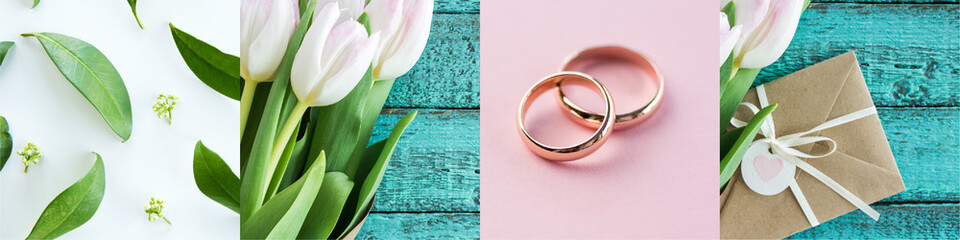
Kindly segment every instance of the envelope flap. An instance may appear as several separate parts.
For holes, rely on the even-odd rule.
[[[850,64],[856,64],[856,57],[850,52],[814,65],[783,77],[777,80],[764,84],[768,101],[772,104],[779,104],[778,108],[772,113],[777,136],[804,131],[822,123],[827,119],[852,69]],[[748,91],[743,101],[759,105],[758,97],[755,88]],[[734,117],[747,122],[752,115],[747,108],[739,108]]]

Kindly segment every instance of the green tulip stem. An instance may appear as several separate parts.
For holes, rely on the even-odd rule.
[[[271,151],[268,165],[267,177],[272,177],[277,169],[285,170],[287,166],[278,166],[280,158],[283,154],[284,149],[292,134],[296,131],[302,117],[309,105],[303,102],[298,101],[293,110],[286,120],[277,137]],[[269,188],[270,179],[267,180],[262,187]],[[274,193],[266,193],[266,196],[270,196]]]
[[[246,124],[253,99],[256,91],[257,82],[250,80],[245,80],[240,102],[241,106],[240,119],[241,119],[240,126],[240,136],[243,136]]]

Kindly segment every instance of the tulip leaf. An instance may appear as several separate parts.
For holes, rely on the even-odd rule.
[[[39,4],[40,0],[34,0],[34,2],[31,8],[34,8]]]
[[[720,67],[720,95],[722,96],[727,84],[728,84],[731,79],[731,74],[733,74],[733,62],[734,54],[731,52],[728,57]]]
[[[0,170],[1,170],[10,156],[12,151],[12,138],[9,132],[9,128],[8,124],[6,120],[3,116],[0,116]]]
[[[308,173],[302,178],[269,200],[245,222],[241,224],[241,239],[295,239],[300,230],[307,215],[314,202],[325,179],[325,155],[321,153],[315,163],[308,169]]]
[[[720,97],[720,134],[724,133],[726,129],[730,124],[730,120],[735,112],[737,107],[749,89],[760,70],[761,69],[750,69],[742,68],[737,71],[733,77],[725,86]]]
[[[208,197],[235,212],[239,213],[240,209],[239,205],[240,183],[239,179],[221,157],[198,141],[195,147],[193,166],[193,170],[195,181],[200,191]]]
[[[727,15],[728,22],[730,27],[735,26],[736,20],[735,22],[736,14],[736,7],[734,1],[731,1],[721,9],[721,12]]]
[[[323,184],[317,197],[297,237],[299,239],[330,239],[331,234],[335,228],[349,196],[354,187],[354,182],[351,181],[346,174],[339,172],[328,172],[325,176]]]
[[[721,160],[727,154],[732,147],[737,141],[739,137],[743,132],[744,128],[740,127],[742,128],[737,128],[727,132],[721,135],[720,140],[720,152]]]
[[[278,72],[270,86],[270,92],[262,109],[260,119],[247,161],[249,165],[245,166],[241,181],[241,220],[242,225],[263,206],[267,184],[269,180],[268,171],[269,166],[267,166],[274,142],[277,137],[276,129],[277,129],[283,102],[289,93],[290,73],[294,56],[302,42],[317,2],[311,1],[305,13],[302,17],[289,42],[284,56],[279,67]]]
[[[102,159],[99,154],[94,153],[97,157],[96,161],[84,177],[80,179],[57,196],[49,203],[40,216],[30,233],[27,239],[52,239],[60,236],[82,225],[90,219],[94,215],[98,208],[104,195],[105,183],[105,173]]]
[[[735,143],[731,146],[729,151],[724,156],[720,163],[720,189],[722,189],[739,166],[743,156],[759,130],[762,123],[774,110],[777,106],[777,104],[773,104],[762,109],[755,115],[752,118],[748,124],[740,130],[735,131],[742,131]]]
[[[194,74],[209,87],[222,94],[235,100],[239,100],[240,98],[244,82],[240,76],[240,61],[238,57],[223,52],[211,45],[198,39],[191,35],[177,28],[171,22],[169,25],[175,43],[183,59]]]
[[[26,33],[21,36],[32,36],[37,38],[53,62],[68,81],[97,109],[113,131],[125,141],[129,139],[132,131],[132,118],[130,100],[127,90],[120,75],[108,59],[95,47],[81,40],[61,34],[51,33]]]
[[[141,29],[144,29],[144,27],[139,17],[138,16],[136,8],[137,0],[128,0],[128,4],[129,4],[137,23]]]
[[[14,44],[14,42],[8,41],[2,41],[4,42],[0,42],[0,63],[1,65],[5,57]]]
[[[348,219],[343,219],[338,227],[336,232],[341,232],[340,237],[343,237],[347,229],[351,229],[358,225],[363,218],[363,210],[369,207],[389,163],[390,158],[402,134],[410,123],[415,119],[417,112],[415,111],[402,118],[394,127],[389,137],[366,148],[363,157],[355,182],[361,183],[355,187],[353,201],[348,202],[347,206],[352,213],[344,216]]]

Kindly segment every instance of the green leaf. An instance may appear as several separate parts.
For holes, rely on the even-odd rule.
[[[402,134],[409,124],[415,119],[417,112],[415,111],[402,118],[394,127],[388,138],[372,145],[366,149],[362,161],[363,163],[359,169],[358,176],[364,176],[355,180],[355,182],[360,183],[359,188],[355,187],[356,200],[356,204],[348,204],[347,207],[354,207],[352,214],[344,215],[349,217],[343,221],[346,225],[340,224],[337,229],[341,232],[340,237],[343,237],[347,229],[351,229],[357,225],[363,218],[363,210],[367,208],[371,203],[374,196],[389,163],[390,158]]]
[[[283,190],[301,177],[305,167],[304,163],[307,161],[305,159],[309,151],[306,147],[313,135],[312,125],[308,123],[302,139],[296,142],[293,149],[282,178],[280,182],[278,190]]]
[[[736,7],[734,1],[731,1],[721,9],[721,13],[722,12],[727,15],[729,26],[734,26],[736,22],[735,20],[736,16]]]
[[[731,79],[731,75],[734,71],[733,66],[733,61],[734,55],[732,51],[728,56],[728,57],[721,66],[719,70],[720,70],[720,95],[722,96],[728,83],[729,83]]]
[[[300,230],[307,215],[315,200],[325,178],[325,155],[321,153],[315,163],[309,169],[307,175],[271,199],[245,222],[241,226],[241,239],[295,239]]]
[[[200,191],[209,198],[234,211],[239,213],[240,209],[239,205],[240,193],[240,181],[230,168],[219,155],[203,145],[201,141],[198,141],[195,147],[193,166],[193,170],[195,181]]]
[[[317,1],[311,1],[306,12],[302,17],[292,36],[273,82],[271,83],[270,92],[263,108],[260,122],[251,148],[247,166],[241,180],[241,224],[245,224],[249,217],[255,213],[262,206],[265,196],[268,179],[267,166],[274,142],[277,136],[276,131],[282,108],[282,104],[286,97],[286,93],[290,91],[289,86],[290,81],[289,77],[293,59],[302,42]]]
[[[297,238],[300,239],[330,239],[330,236],[336,225],[346,202],[354,186],[354,182],[351,181],[346,174],[339,172],[330,172],[325,175],[323,184],[315,201],[309,212],[309,214],[305,220]]]
[[[145,29],[141,21],[138,16],[136,8],[137,0],[128,0],[128,2],[135,18],[138,24],[141,29]]]
[[[130,101],[127,90],[120,75],[108,59],[100,51],[90,44],[78,39],[64,35],[53,33],[26,33],[21,36],[32,36],[37,38],[53,62],[64,76],[100,113],[114,132],[125,141],[129,139],[132,131],[132,118]]]
[[[39,4],[40,0],[34,0],[33,6],[30,8],[34,8]]]
[[[241,163],[240,168],[241,180],[245,172],[245,168],[248,161],[257,132],[262,116],[262,111],[256,110],[258,111],[249,111],[248,120],[245,126],[245,130],[241,138],[240,153]],[[264,109],[270,91],[270,87],[257,87],[251,106],[251,109]],[[263,83],[264,85],[270,86],[273,83]]]
[[[281,180],[285,174],[286,169],[292,154],[296,141],[297,134],[291,134],[291,135],[283,149],[278,164],[277,168],[271,178],[268,184],[267,193],[267,198],[264,200],[269,200],[278,190]],[[299,130],[299,123],[297,128]]]
[[[244,83],[240,75],[240,61],[238,57],[223,52],[213,46],[208,44],[177,28],[171,23],[169,24],[174,41],[177,46],[181,56],[194,74],[204,83],[216,91],[226,96],[239,101]]]
[[[743,132],[744,128],[737,128],[727,132],[720,136],[720,153],[721,159],[726,156],[726,155],[732,147],[737,141],[739,137]]]
[[[4,42],[0,42],[0,63],[1,65],[5,57],[14,44],[14,42],[10,41],[2,41]]]
[[[722,158],[720,165],[720,188],[722,189],[739,166],[743,156],[759,130],[762,123],[774,110],[777,106],[777,104],[773,104],[760,110],[741,131],[742,131],[735,143],[731,146],[729,152]]]
[[[104,194],[105,182],[105,173],[102,159],[99,154],[94,153],[97,157],[96,161],[84,177],[79,180],[62,192],[49,203],[40,216],[30,233],[27,239],[52,239],[60,236],[82,225],[90,219],[95,213],[99,207]]]
[[[0,170],[1,170],[10,156],[12,151],[12,138],[9,132],[9,128],[8,124],[6,120],[3,116],[0,116]]]
[[[724,133],[729,124],[730,120],[735,112],[737,107],[749,89],[760,70],[761,69],[749,69],[741,68],[736,73],[732,79],[726,85],[720,97],[720,134]]]

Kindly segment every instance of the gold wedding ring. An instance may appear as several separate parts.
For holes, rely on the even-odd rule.
[[[599,148],[607,139],[613,128],[615,123],[613,118],[606,118],[603,116],[613,116],[615,113],[614,102],[607,89],[599,82],[589,75],[577,72],[560,72],[549,76],[539,81],[530,88],[521,101],[517,119],[520,135],[527,147],[537,155],[548,160],[561,161],[567,161],[579,159],[591,154]],[[533,101],[544,93],[554,88],[559,89],[560,84],[573,84],[582,85],[593,89],[603,96],[605,107],[605,114],[600,115],[597,124],[598,129],[590,138],[573,146],[561,147],[548,146],[536,140],[528,133],[524,124],[524,118],[526,113]]]
[[[590,60],[597,59],[608,59],[622,61],[630,63],[638,67],[645,72],[657,79],[658,87],[656,94],[651,101],[642,107],[627,113],[616,115],[616,124],[615,129],[621,129],[633,126],[649,118],[652,114],[661,105],[664,88],[664,80],[658,68],[654,62],[645,56],[632,50],[618,46],[602,46],[585,49],[568,57],[564,62],[560,71],[571,71],[571,69]],[[572,102],[558,85],[558,95],[560,99],[560,106],[567,111],[574,121],[586,126],[595,127],[605,124],[606,117],[611,115],[592,112],[581,107]]]

